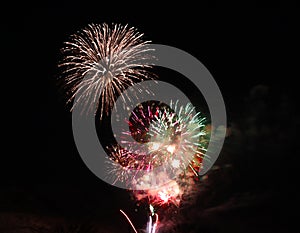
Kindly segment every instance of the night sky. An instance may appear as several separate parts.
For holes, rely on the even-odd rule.
[[[41,226],[46,222],[55,227],[72,222],[98,222],[106,232],[129,232],[127,223],[118,211],[121,207],[130,214],[138,227],[143,227],[146,220],[144,210],[133,211],[136,207],[129,192],[110,186],[93,175],[80,158],[73,140],[70,107],[65,104],[66,97],[56,81],[60,75],[57,65],[61,58],[60,49],[71,34],[91,23],[120,23],[135,27],[154,43],[170,45],[186,51],[201,61],[213,75],[224,97],[228,118],[228,125],[231,133],[217,162],[221,171],[214,172],[205,192],[198,195],[196,203],[178,213],[178,228],[173,232],[299,232],[294,228],[296,219],[295,211],[298,197],[296,188],[299,184],[297,177],[299,149],[296,145],[298,140],[299,112],[297,102],[298,86],[296,82],[298,77],[299,27],[299,15],[297,11],[277,9],[259,9],[232,11],[216,9],[201,9],[193,6],[162,9],[150,4],[137,6],[98,5],[79,4],[75,3],[41,8],[28,8],[4,23],[2,41],[5,62],[2,71],[2,134],[4,138],[0,162],[0,232],[31,232],[26,229],[20,230],[18,226]],[[181,83],[166,72],[162,72],[164,80]],[[195,91],[187,85],[183,89],[196,99]],[[230,164],[230,171],[223,171],[224,164]]]

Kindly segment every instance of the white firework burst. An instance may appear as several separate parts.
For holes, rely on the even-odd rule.
[[[84,111],[96,111],[99,107],[100,113],[101,120],[105,112],[107,115],[112,108],[117,97],[129,86],[137,82],[154,78],[154,76],[147,68],[152,67],[145,62],[153,58],[147,45],[151,41],[142,41],[143,34],[139,33],[135,28],[116,24],[110,26],[107,24],[91,24],[71,37],[70,41],[65,43],[65,47],[62,49],[63,59],[59,65],[63,70],[64,86],[67,90],[69,98],[67,102],[71,102],[78,95],[72,109],[78,104],[82,105]]]

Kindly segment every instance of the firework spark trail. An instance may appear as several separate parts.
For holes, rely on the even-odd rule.
[[[72,109],[78,104],[82,105],[85,112],[94,111],[94,106],[100,107],[100,118],[102,119],[104,113],[108,114],[112,108],[118,95],[119,95],[128,87],[137,82],[154,78],[153,74],[146,70],[151,66],[145,65],[145,61],[154,58],[148,53],[152,50],[146,45],[151,41],[142,41],[143,34],[139,33],[135,28],[117,24],[113,24],[111,27],[106,24],[89,24],[86,28],[71,36],[70,41],[65,43],[65,47],[61,50],[64,57],[62,61],[59,65],[63,70],[65,85],[69,98],[68,102],[70,102],[78,95],[78,101],[74,103]]]
[[[152,232],[150,233],[155,233],[157,228],[157,226],[159,222],[158,214],[155,214],[156,219],[154,223],[152,228]]]
[[[120,210],[120,211],[125,217],[131,226],[135,233],[138,233],[136,229],[130,219],[123,210]]]
[[[152,233],[152,218],[153,217],[149,216],[149,220],[147,224],[147,233]]]
[[[146,233],[156,233],[157,228],[159,221],[158,214],[154,213],[153,212],[152,216],[150,214],[149,219],[147,223]],[[138,232],[132,222],[128,216],[124,211],[120,209],[120,211],[125,217],[134,231],[135,233],[139,233]],[[155,217],[155,221],[153,222],[152,218],[154,215]]]
[[[155,213],[154,216],[155,216],[155,220],[153,224],[152,216],[149,216],[149,220],[147,224],[147,233],[155,233],[159,222],[158,216],[159,215]]]

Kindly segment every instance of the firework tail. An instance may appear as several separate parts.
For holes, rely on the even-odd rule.
[[[152,213],[149,215],[149,219],[147,223],[146,233],[155,233],[157,232],[157,228],[159,221],[158,214],[154,213]],[[134,225],[126,213],[122,210],[119,211],[125,216],[125,217],[128,222],[135,233],[138,233]],[[153,222],[153,218],[155,218],[155,219]]]

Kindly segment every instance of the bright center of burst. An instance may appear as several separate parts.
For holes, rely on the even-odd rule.
[[[175,158],[172,162],[172,166],[175,168],[179,168],[180,164],[180,161],[176,159]]]
[[[166,201],[167,203],[170,197],[167,193],[161,192],[158,193],[161,200],[166,203]]]
[[[151,150],[158,150],[160,147],[161,143],[157,142],[153,142],[155,143],[152,143],[151,148]]]
[[[173,202],[175,198],[177,198],[180,193],[180,190],[178,184],[174,181],[171,185],[161,189],[158,193],[158,196],[160,200],[164,203],[166,203],[173,200]]]
[[[174,153],[175,149],[175,145],[170,145],[167,147],[167,151],[171,153],[172,155]]]

